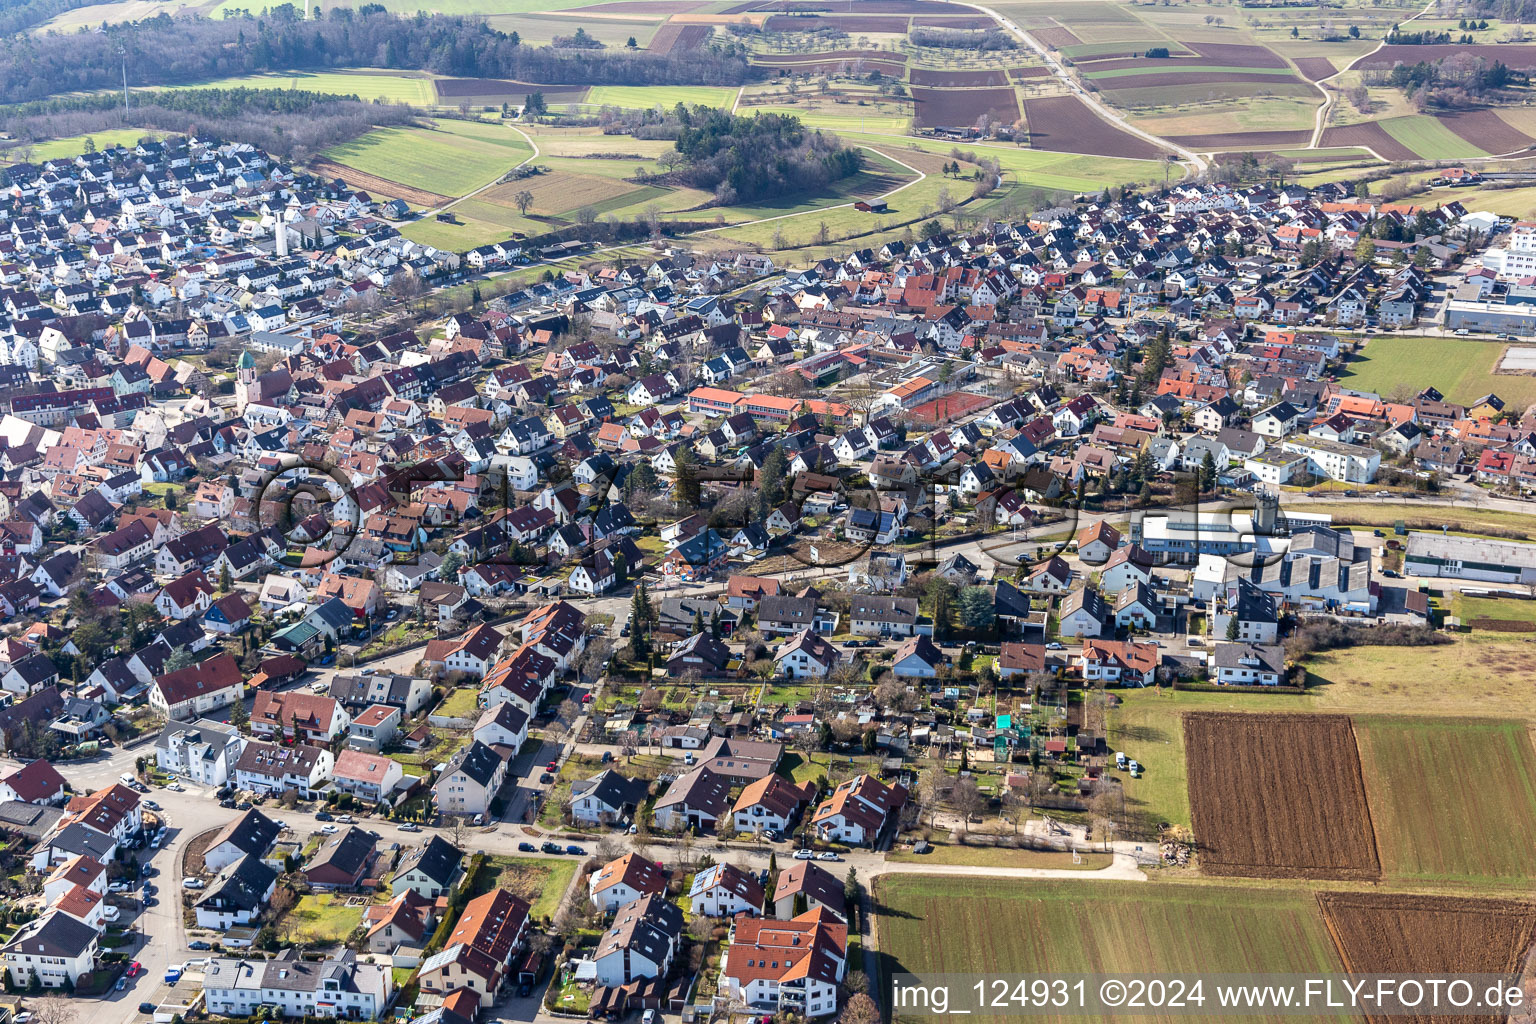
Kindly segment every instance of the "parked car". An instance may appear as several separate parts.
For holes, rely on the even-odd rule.
[[[356,820],[349,814],[336,815],[334,820],[337,822],[351,824]]]
[[[405,822],[399,826],[399,830],[407,832],[419,832],[423,829],[419,824],[412,822]]]
[[[135,961],[130,964],[126,975],[130,978],[134,977],[143,970],[142,965],[139,961]]]
[[[585,855],[585,850],[581,847],[573,844],[574,845],[567,845],[564,852],[570,855],[580,856]]]
[[[824,851],[816,855],[816,859],[820,861],[838,861],[842,858],[835,851]]]
[[[815,858],[814,851],[803,848],[795,851],[793,855],[793,859],[800,860],[811,860]]]
[[[338,833],[339,829],[336,825],[327,823],[323,825],[319,828],[319,832],[323,834],[330,835]]]
[[[334,820],[334,816],[330,813],[325,811],[317,811],[314,816],[317,821],[328,822]]]
[[[199,940],[188,943],[189,950],[211,950],[213,945],[205,940]]]
[[[537,848],[534,844],[527,842],[520,842],[517,849],[521,852],[536,852]]]
[[[237,809],[244,810],[250,810],[253,806],[252,802],[248,800],[243,800],[236,804]]]
[[[557,843],[546,841],[540,847],[541,851],[547,854],[559,854],[563,852],[562,848]]]
[[[185,877],[182,882],[183,888],[195,890],[199,890],[205,888],[205,883],[201,879],[194,877]]]
[[[151,810],[158,811],[162,809],[160,805],[155,801],[151,800],[147,800],[144,805]]]
[[[141,1002],[138,1007],[138,1012],[146,1014],[151,1014],[155,1012],[156,1007],[154,1003],[150,1002]]]
[[[127,985],[127,980],[124,978],[119,978],[114,986],[116,991],[122,991],[126,989]]]
[[[475,826],[483,826],[485,823],[485,815],[482,813],[477,813],[473,818],[471,824]]]

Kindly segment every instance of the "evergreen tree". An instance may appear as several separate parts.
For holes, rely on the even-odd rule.
[[[680,448],[674,458],[675,467],[674,482],[674,497],[677,503],[691,509],[697,509],[701,501],[701,488],[698,478],[694,455],[689,448]]]

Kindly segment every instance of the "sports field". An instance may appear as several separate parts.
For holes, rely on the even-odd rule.
[[[1425,159],[1454,159],[1471,156],[1488,156],[1485,151],[1457,135],[1435,118],[1425,115],[1414,115],[1409,117],[1390,118],[1379,123],[1395,139]]]
[[[1311,893],[1234,886],[1044,880],[1021,881],[887,874],[875,880],[873,893],[880,915],[878,929],[883,971],[948,973],[1027,972],[1039,975],[1108,972],[1119,974],[1219,973],[1253,971],[1255,963],[1272,972],[1331,973],[1342,968]],[[897,1009],[897,1021],[940,1020]]]
[[[1536,762],[1526,722],[1503,720],[1454,720],[1360,715],[1354,719],[1384,874],[1428,881],[1528,885],[1531,851],[1536,849]]]
[[[737,90],[732,88],[700,86],[594,86],[589,90],[586,106],[599,106],[610,105],[628,109],[648,109],[658,106],[669,109],[681,102],[689,106],[700,105],[729,109],[735,100]]]
[[[531,155],[531,148],[513,128],[499,124],[441,119],[434,129],[404,128],[378,129],[350,142],[336,146],[322,154],[329,160],[384,179],[442,195],[459,197],[493,181]]]
[[[1499,343],[1450,338],[1379,336],[1369,339],[1364,348],[1345,367],[1339,376],[1345,387],[1383,394],[1414,394],[1432,383],[1453,403],[1467,403],[1494,391],[1510,405],[1521,409],[1536,401],[1536,377],[1493,373],[1506,345]]]

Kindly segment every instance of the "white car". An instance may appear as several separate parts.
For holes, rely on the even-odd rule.
[[[399,826],[399,830],[405,832],[417,832],[421,831],[421,827],[419,824],[412,822],[405,822]]]
[[[333,824],[328,823],[323,825],[319,828],[319,832],[327,835],[336,834],[338,830],[337,826]]]
[[[814,852],[808,849],[798,849],[793,855],[793,859],[800,860],[811,860],[815,858]]]
[[[186,877],[182,881],[183,888],[195,890],[199,890],[205,888],[205,883],[201,879],[194,877]]]
[[[180,792],[184,790],[182,784],[176,781],[171,781],[165,788],[168,790],[176,792]]]
[[[816,859],[820,861],[838,861],[842,858],[835,851],[824,851],[816,855]]]

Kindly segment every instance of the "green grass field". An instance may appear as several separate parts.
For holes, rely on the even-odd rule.
[[[1458,592],[1452,597],[1451,614],[1459,618],[1466,624],[1479,619],[1486,619],[1525,623],[1536,623],[1536,602],[1517,600],[1506,600],[1467,596]]]
[[[352,141],[333,147],[323,154],[327,159],[388,180],[451,197],[461,196],[491,182],[531,155],[531,148],[513,128],[486,122],[472,122],[443,119],[436,122],[436,129],[400,128],[378,129]]]
[[[1027,972],[1034,975],[1110,972],[1122,975],[1254,971],[1256,963],[1273,972],[1334,973],[1342,969],[1311,892],[1220,886],[1050,880],[1028,881],[888,875],[876,879],[873,892],[880,916],[878,930],[883,976],[902,972],[972,974]],[[922,1021],[946,1019],[896,1007],[896,1021]],[[1267,1019],[1223,1014],[1222,1020]]]
[[[1354,719],[1384,874],[1426,881],[1529,885],[1531,851],[1536,848],[1536,763],[1526,722],[1397,718],[1361,716]]]
[[[589,90],[586,107],[610,105],[628,109],[648,109],[658,106],[669,109],[680,102],[690,106],[701,105],[729,109],[735,100],[737,90],[732,88],[699,86],[594,86]]]
[[[1389,118],[1381,122],[1382,127],[1395,139],[1425,159],[1454,159],[1471,156],[1488,156],[1487,152],[1481,149],[1457,135],[1435,118],[1425,115],[1414,115],[1405,117]]]
[[[295,925],[294,940],[314,944],[330,944],[344,942],[361,923],[364,908],[360,906],[352,907],[345,904],[346,897],[327,894],[302,895],[289,913],[289,918]]]
[[[432,79],[424,76],[384,71],[371,71],[364,69],[356,73],[334,72],[291,72],[233,77],[184,86],[168,87],[176,89],[244,88],[261,89],[289,89],[345,95],[356,95],[365,101],[377,99],[426,107],[438,103]]]
[[[535,917],[552,917],[578,867],[576,860],[523,858],[500,856],[487,856],[471,883],[471,894],[477,896],[496,888],[502,888],[531,903],[530,913]]]
[[[1433,383],[1451,402],[1466,403],[1494,391],[1509,404],[1522,408],[1536,402],[1536,377],[1494,374],[1505,347],[1502,343],[1427,337],[1376,336],[1369,339],[1363,349],[1344,368],[1339,377],[1346,387],[1387,395],[1416,392]]]
[[[79,136],[51,140],[30,146],[30,160],[37,162],[78,156],[84,149],[87,138],[93,140],[98,150],[117,145],[132,147],[144,138],[164,138],[169,133],[147,129],[123,128],[105,130]],[[16,149],[6,151],[7,158],[13,160],[21,159]]]

